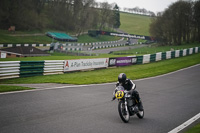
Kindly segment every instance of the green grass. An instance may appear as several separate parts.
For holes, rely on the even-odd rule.
[[[125,54],[132,55],[130,54],[139,55],[150,54],[154,54],[158,52],[163,52],[175,50],[180,50],[189,48],[200,47],[200,43],[193,43],[189,44],[185,44],[177,46],[157,46],[157,44],[151,45],[147,46],[149,47],[144,47],[135,49],[120,51],[113,52],[113,54]]]
[[[113,36],[101,35],[96,37],[92,37],[88,35],[80,35],[82,36],[78,37],[78,42],[84,43],[97,42],[110,41],[114,41],[119,40],[122,38]]]
[[[53,40],[52,39],[44,35],[42,36],[35,36],[30,33],[28,33],[29,34],[31,35],[29,36],[11,36],[14,35],[21,35],[22,33],[22,32],[17,32],[14,34],[4,30],[0,30],[0,43],[12,43],[10,44],[15,43],[13,44],[22,43],[22,44],[25,43],[49,43]],[[27,34],[27,33],[28,32],[23,32],[25,34]]]
[[[121,11],[120,16],[120,20],[121,24],[120,29],[130,34],[144,35],[149,36],[149,25],[151,22],[151,17],[139,15],[127,13],[122,13]]]
[[[28,43],[29,44],[48,44],[52,42],[52,40],[51,38],[46,36],[47,35],[33,35],[38,33],[38,31],[26,32],[19,31],[14,34],[4,30],[0,30],[0,44],[8,43],[15,44],[19,43],[20,44]],[[91,37],[88,35],[82,35],[78,37],[78,43],[85,43],[96,42],[111,41],[115,41],[120,39],[120,37],[110,36],[105,36]],[[20,36],[18,35],[23,35],[21,34],[27,34],[30,36]],[[45,34],[45,32],[39,32],[39,34]],[[13,36],[13,35],[17,35],[18,36]],[[55,39],[54,42],[57,42]],[[62,42],[65,43],[67,42]]]
[[[192,55],[168,60],[165,60],[158,62],[148,64],[136,65],[129,66],[123,67],[111,68],[92,71],[82,72],[76,72],[63,74],[59,75],[55,75],[39,76],[22,78],[10,79],[2,80],[1,79],[0,84],[4,84],[29,83],[54,83],[75,84],[91,84],[102,83],[115,82],[117,79],[118,74],[123,72],[127,74],[128,78],[133,79],[138,79],[155,76],[167,73],[174,71],[200,63],[200,53]]]
[[[200,133],[200,123],[195,126],[186,131],[185,133]]]
[[[0,92],[7,92],[14,91],[27,90],[34,89],[32,88],[26,87],[16,86],[12,86],[8,85],[10,86],[6,85],[0,85]]]
[[[33,57],[24,57],[8,58],[0,58],[0,61],[36,61],[51,60],[63,60],[78,59],[83,59],[98,58],[107,58],[123,56],[124,55],[117,55],[103,54],[99,54],[96,56],[75,56],[67,55],[63,53],[55,53],[50,56]],[[126,56],[125,54],[124,56]]]

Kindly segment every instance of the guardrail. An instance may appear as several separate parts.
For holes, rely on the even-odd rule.
[[[163,52],[159,52],[155,54],[149,54],[141,56],[125,57],[110,58],[94,59],[90,59],[70,60],[55,60],[35,61],[1,61],[0,64],[0,79],[24,77],[42,75],[59,74],[63,74],[64,72],[75,71],[79,71],[87,69],[92,69],[105,68],[115,66],[122,66],[140,64],[144,64],[163,60],[175,58],[190,55],[196,53],[200,53],[200,47],[194,47],[196,48],[192,48],[180,50],[171,51]]]
[[[64,60],[58,60],[52,61],[54,60],[48,61],[48,60],[46,61],[4,61],[0,62],[0,79],[14,78],[21,77],[26,77],[42,75],[59,74],[63,74]]]
[[[43,75],[59,74],[63,74],[65,72],[63,70],[65,61],[63,60],[48,60],[50,61],[46,60],[44,63],[44,71]]]
[[[20,61],[2,61],[4,62],[0,62],[0,79],[15,78],[19,77],[20,73]]]
[[[125,45],[126,41],[122,41],[125,39],[123,37],[122,39],[115,41],[110,41],[100,42],[84,43],[63,43],[65,44],[60,43],[64,46],[63,50],[70,51],[81,51],[83,46],[93,46],[94,49],[104,48],[113,47],[121,46]],[[0,44],[0,48],[7,47],[17,47],[22,46],[26,47],[30,46],[35,47],[49,47],[52,45],[50,44]],[[88,50],[90,50],[89,48]]]

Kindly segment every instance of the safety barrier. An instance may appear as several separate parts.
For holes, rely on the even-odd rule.
[[[43,75],[58,74],[62,74],[65,72],[63,70],[65,61],[63,60],[46,60],[44,63],[44,71]]]
[[[20,61],[3,61],[1,62],[0,63],[0,79],[15,78],[19,77],[20,73]]]
[[[48,60],[46,61],[4,61],[0,62],[0,79],[14,78],[21,77],[26,77],[42,75],[59,74],[63,74],[64,60],[58,60],[52,61],[54,60],[48,61]]]
[[[55,60],[35,61],[1,61],[0,64],[0,79],[14,78],[21,77],[25,77],[43,75],[58,74],[62,74],[65,72],[74,71],[78,71],[88,69],[92,69],[105,68],[115,66],[123,66],[127,65],[144,64],[158,61],[165,60],[190,55],[196,53],[200,53],[200,47],[194,47],[196,48],[192,48],[180,50],[161,52],[154,54],[149,54],[141,56],[125,57],[110,58],[94,59],[90,59],[70,60]]]
[[[124,38],[121,39],[116,41],[109,41],[101,42],[85,43],[65,43],[61,44],[65,47],[63,47],[63,50],[68,51],[81,51],[83,50],[83,46],[90,46],[92,47],[93,45],[93,49],[105,48],[112,47],[122,46],[126,44],[126,40],[125,42]],[[30,46],[35,47],[49,47],[52,45],[50,44],[0,44],[0,48],[7,47],[15,47],[22,46],[26,47]],[[88,50],[90,50],[89,48]]]
[[[20,77],[25,77],[34,76],[43,75],[44,61],[21,61],[20,64]]]
[[[43,47],[48,46],[49,48],[50,44],[0,44],[0,48],[3,47],[15,47],[22,46],[29,47],[27,46],[38,47]]]

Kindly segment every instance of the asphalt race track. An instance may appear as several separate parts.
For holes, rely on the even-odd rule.
[[[198,65],[193,67],[163,76],[147,79],[134,81],[141,96],[143,101],[145,111],[145,115],[144,119],[140,119],[136,116],[132,116],[128,124],[123,123],[119,116],[117,108],[118,100],[111,101],[114,88],[114,83],[98,85],[81,86],[77,86],[54,89],[48,89],[15,93],[0,94],[0,133],[120,133],[124,132],[149,133],[166,133],[188,120],[200,112],[200,65]]]

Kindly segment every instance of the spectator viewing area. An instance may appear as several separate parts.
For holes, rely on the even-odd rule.
[[[56,40],[61,41],[73,42],[77,42],[78,39],[74,37],[72,37],[68,35],[65,33],[50,32],[47,32],[46,35]]]

